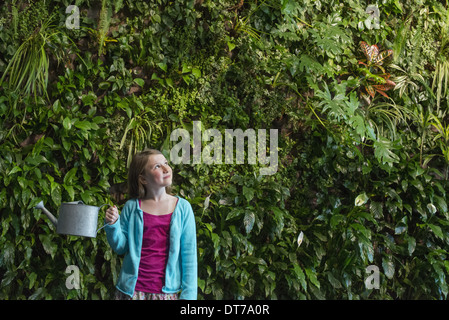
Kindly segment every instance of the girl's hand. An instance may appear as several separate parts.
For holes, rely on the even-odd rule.
[[[106,210],[105,219],[106,222],[111,225],[115,223],[117,220],[119,216],[118,210],[116,206],[115,205],[112,207],[110,207]]]

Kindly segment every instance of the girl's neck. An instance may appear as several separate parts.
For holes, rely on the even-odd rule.
[[[165,190],[165,188],[163,188],[159,190],[147,190],[146,194],[145,195],[141,200],[152,200],[156,202],[158,202],[166,200],[168,195]]]

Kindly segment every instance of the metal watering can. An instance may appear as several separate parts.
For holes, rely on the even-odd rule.
[[[57,220],[44,206],[42,201],[36,205],[35,209],[39,209],[42,210],[56,227],[56,233],[61,234],[80,236],[95,238],[98,231],[107,225],[107,223],[97,230],[97,226],[99,210],[107,204],[100,205],[100,207],[88,205],[86,205],[81,201],[62,203],[59,212],[59,216]]]

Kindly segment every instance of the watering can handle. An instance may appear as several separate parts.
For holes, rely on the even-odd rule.
[[[95,232],[97,233],[102,229],[108,225],[110,224],[106,223]],[[104,204],[100,206],[99,209],[99,210],[104,206],[109,204]]]
[[[108,225],[110,224],[106,223],[96,231],[97,233],[102,229]]]
[[[85,203],[81,200],[78,201],[68,202],[65,204],[83,204]]]

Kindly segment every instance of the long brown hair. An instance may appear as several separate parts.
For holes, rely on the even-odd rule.
[[[146,194],[146,190],[144,185],[140,181],[139,176],[144,173],[145,168],[151,155],[162,154],[159,150],[153,149],[145,149],[145,150],[134,155],[131,162],[128,173],[128,193],[130,198],[135,198],[140,199],[144,198]],[[166,192],[171,194],[171,188],[166,186]]]

